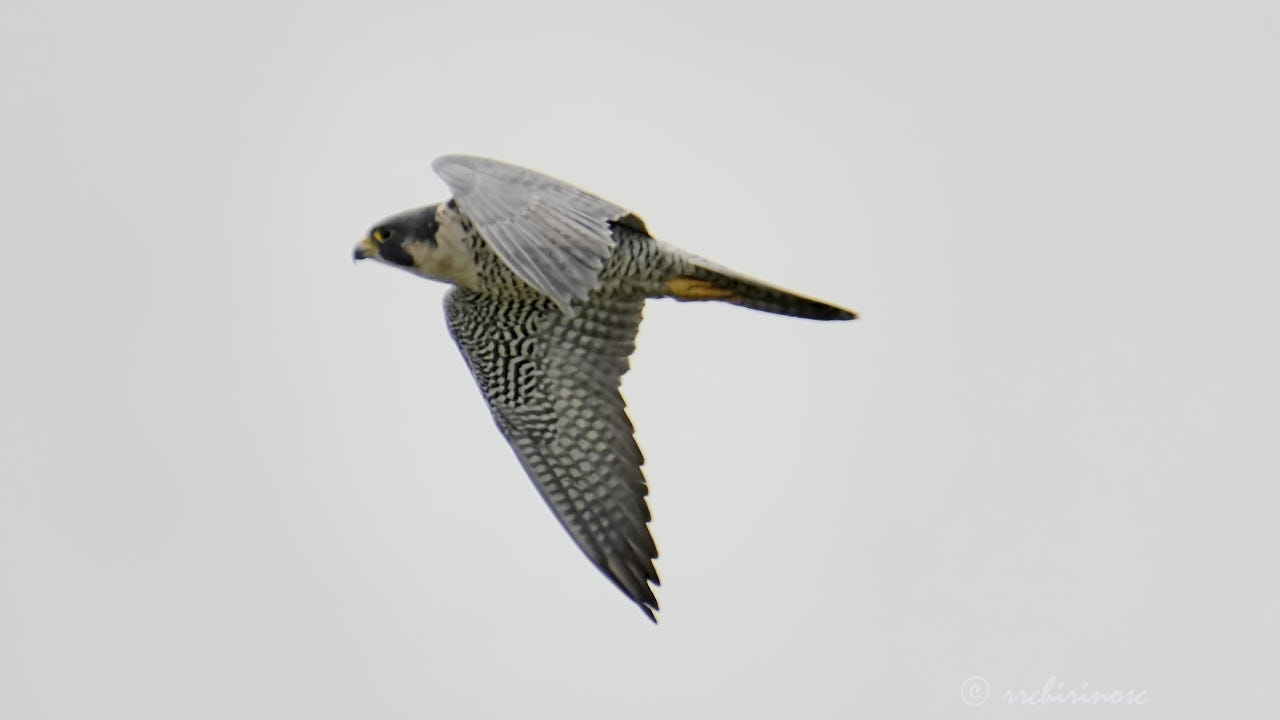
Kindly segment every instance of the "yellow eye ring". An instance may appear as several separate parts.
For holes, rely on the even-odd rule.
[[[392,233],[390,230],[383,228],[378,228],[373,231],[372,235],[372,239],[376,242],[380,243],[384,242],[391,237]]]

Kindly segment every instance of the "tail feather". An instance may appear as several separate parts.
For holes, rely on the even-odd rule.
[[[850,320],[856,318],[856,314],[846,309],[793,293],[721,268],[708,267],[700,263],[687,272],[668,281],[666,286],[669,296],[682,301],[694,301],[717,300],[771,313],[818,320]]]

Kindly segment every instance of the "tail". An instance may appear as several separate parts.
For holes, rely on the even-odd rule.
[[[855,313],[833,305],[799,295],[735,273],[700,259],[688,271],[666,282],[668,295],[682,301],[696,301],[717,300],[771,313],[817,320],[850,320],[857,317]]]

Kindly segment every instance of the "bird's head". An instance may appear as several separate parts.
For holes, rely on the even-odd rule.
[[[377,223],[355,247],[353,253],[353,260],[373,259],[425,277],[467,287],[473,287],[475,283],[475,268],[472,254],[461,241],[464,232],[457,213],[442,203],[399,213]]]

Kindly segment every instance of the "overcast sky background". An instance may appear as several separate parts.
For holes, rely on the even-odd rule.
[[[0,157],[7,248],[0,279],[0,717],[9,718],[834,717],[1226,715],[1274,702],[1276,610],[1280,135],[1280,11],[1271,3],[1084,2],[707,3],[225,3],[215,9],[131,2],[8,3],[0,29],[4,97]],[[376,219],[446,197],[429,161],[451,151],[492,156],[565,178],[641,214],[658,237],[739,270],[861,312],[854,324],[811,323],[712,304],[650,303],[624,390],[647,460],[664,607],[655,628],[587,562],[543,505],[495,427],[442,322],[442,286],[371,263],[352,268],[350,248]],[[1008,708],[1001,692],[1039,689],[1054,677],[1067,689],[1145,691],[1141,708]],[[985,677],[991,697],[975,710],[960,695],[970,676]]]

